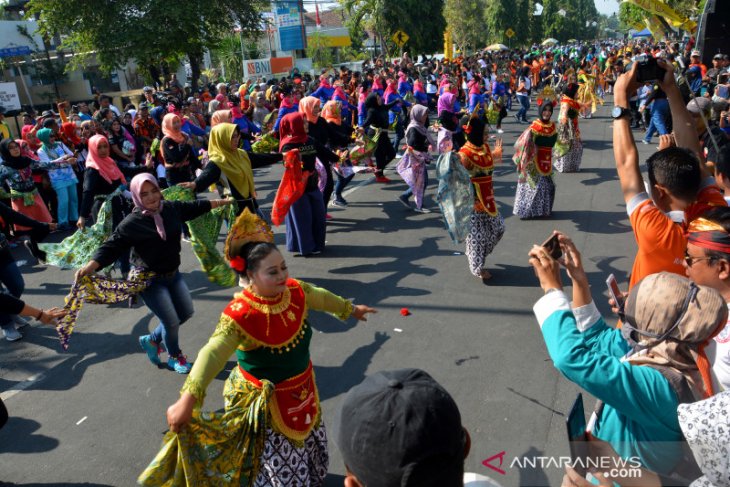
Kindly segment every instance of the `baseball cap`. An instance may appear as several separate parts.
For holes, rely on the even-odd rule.
[[[345,464],[351,473],[366,486],[391,487],[418,487],[462,485],[466,436],[457,405],[447,391],[427,373],[419,369],[400,369],[373,374],[349,391],[344,399],[336,429],[337,441]]]
[[[154,89],[150,86],[146,86],[141,90],[145,93],[150,93],[154,92]]]
[[[714,55],[713,60],[721,60],[723,59],[723,55],[719,53]]]
[[[41,117],[42,118],[53,118],[57,116],[57,115],[54,111],[50,110],[46,110],[42,112]]]
[[[693,50],[691,53],[691,57],[697,56],[697,57],[701,56],[700,51],[696,50]]]
[[[139,110],[148,109],[149,109],[149,104],[146,102],[141,102],[139,105]]]
[[[690,113],[694,115],[699,115],[701,112],[706,114],[711,110],[712,104],[711,100],[707,98],[703,97],[696,97],[691,99],[687,105],[687,108]]]

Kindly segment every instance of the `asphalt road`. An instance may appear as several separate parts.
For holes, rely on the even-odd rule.
[[[543,241],[556,228],[571,235],[582,252],[599,308],[607,312],[605,278],[613,272],[624,289],[635,248],[614,168],[611,137],[610,103],[589,120],[580,120],[585,148],[581,173],[556,175],[557,195],[552,219],[522,222],[511,214],[516,184],[512,145],[523,128],[510,117],[504,123],[505,160],[495,173],[495,189],[500,211],[506,220],[506,233],[487,263],[494,277],[487,286],[470,275],[463,246],[451,243],[438,212],[422,214],[407,211],[395,198],[406,187],[392,168],[387,174],[395,181],[389,185],[373,185],[371,175],[356,176],[346,209],[330,209],[326,251],[317,258],[299,258],[285,252],[292,275],[379,309],[366,323],[343,322],[319,313],[310,317],[315,331],[311,351],[327,426],[332,426],[344,393],[375,371],[407,367],[425,368],[454,396],[473,442],[465,470],[490,476],[504,485],[559,485],[562,473],[556,467],[512,469],[513,458],[568,455],[564,416],[579,389],[558,375],[548,356],[531,307],[542,294],[526,256],[531,244]],[[88,305],[83,311],[67,352],[62,352],[54,330],[34,322],[19,343],[0,342],[0,390],[12,417],[0,434],[0,485],[131,486],[156,453],[166,427],[165,410],[177,397],[185,376],[151,366],[136,339],[156,325],[147,307]],[[188,245],[184,244],[182,269],[195,303],[195,316],[180,329],[181,346],[191,360],[212,333],[220,313],[235,290],[216,287],[203,276]],[[26,281],[25,300],[36,306],[60,305],[72,281],[72,272],[38,266],[21,247],[15,253]],[[281,172],[280,166],[256,171],[257,188],[265,209],[269,209]],[[342,485],[343,464],[336,444],[330,440],[331,464],[328,485]],[[227,372],[223,372],[209,387],[206,409],[222,408],[221,391]],[[481,462],[503,452],[502,475]],[[433,176],[426,196],[426,206],[437,209]],[[656,148],[639,144],[642,161]],[[283,227],[275,228],[277,242],[284,243]],[[411,316],[400,316],[403,307],[410,309]]]

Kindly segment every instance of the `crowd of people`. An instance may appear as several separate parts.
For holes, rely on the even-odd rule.
[[[373,174],[376,184],[392,183],[385,171],[391,161],[408,188],[396,198],[413,212],[432,212],[423,202],[429,186],[429,165],[435,158],[436,199],[451,239],[465,243],[468,271],[479,280],[488,281],[487,259],[506,231],[493,190],[494,167],[502,158],[504,123],[520,125],[513,158],[518,179],[513,212],[519,219],[550,218],[556,194],[553,172],[580,172],[583,150],[580,125],[592,117],[608,93],[613,95],[613,146],[618,177],[638,247],[627,292],[612,304],[620,320],[615,329],[597,312],[578,250],[568,235],[556,234],[562,258],[539,246],[530,250],[529,260],[546,295],[534,306],[550,357],[561,374],[602,401],[589,431],[595,454],[641,459],[641,485],[687,485],[699,476],[719,486],[717,461],[695,445],[714,440],[727,449],[727,433],[689,432],[699,419],[722,413],[721,425],[728,426],[727,391],[730,387],[730,328],[727,324],[730,295],[730,125],[728,121],[728,57],[719,53],[708,70],[690,43],[600,43],[477,54],[452,60],[399,58],[368,61],[358,73],[344,68],[323,71],[318,77],[295,70],[282,79],[208,83],[195,90],[173,78],[166,86],[144,87],[142,102],[118,109],[106,95],[89,103],[58,103],[57,111],[25,112],[17,139],[4,129],[0,148],[0,197],[0,263],[1,301],[0,325],[7,341],[21,340],[26,315],[56,326],[66,348],[82,306],[142,299],[160,323],[138,342],[152,364],[162,365],[187,376],[179,400],[166,411],[170,430],[157,457],[139,478],[141,484],[321,485],[328,469],[327,437],[309,355],[309,309],[363,321],[376,310],[289,276],[286,260],[274,242],[269,223],[286,225],[286,251],[306,258],[326,253],[328,207],[348,208],[344,190],[358,173]],[[423,370],[401,370],[378,373],[348,393],[336,438],[348,468],[345,485],[462,485],[470,440],[453,398]],[[194,304],[180,269],[183,241],[188,241],[211,282],[244,287],[226,307],[211,338],[191,364],[179,346],[179,327],[194,316]],[[76,270],[65,308],[39,310],[21,301],[25,281],[10,252],[21,240],[38,262]],[[256,168],[283,162],[284,171],[269,214],[257,202]],[[237,363],[225,384],[223,413],[200,413],[207,386],[235,352]],[[633,131],[643,128],[645,144],[659,134],[658,151],[646,161],[648,182],[643,181]],[[572,301],[563,291],[559,266],[567,268],[573,287]],[[224,219],[228,235],[222,257],[214,246]],[[570,468],[563,485],[592,485]],[[644,81],[641,73],[646,65],[658,67],[657,76]],[[50,232],[61,232],[61,242],[43,244]],[[596,477],[597,481],[631,485],[627,479]],[[396,414],[387,428],[380,423],[385,414]],[[214,200],[196,196],[214,188]],[[538,106],[530,122],[532,100]],[[682,448],[687,441],[695,458]]]

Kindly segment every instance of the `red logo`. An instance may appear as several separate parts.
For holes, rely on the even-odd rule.
[[[503,475],[506,475],[506,472],[500,468],[498,468],[502,466],[504,457],[507,452],[503,451],[483,461],[482,464],[487,467],[490,468]],[[499,465],[497,466],[492,465],[491,462],[498,458],[499,460]]]

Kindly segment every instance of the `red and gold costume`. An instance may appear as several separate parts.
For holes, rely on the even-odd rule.
[[[480,213],[486,213],[492,216],[496,216],[498,212],[495,201],[493,187],[493,179],[494,163],[490,149],[486,144],[480,147],[477,147],[468,141],[459,151],[459,153],[462,163],[469,173],[475,194],[474,205],[474,211]]]

